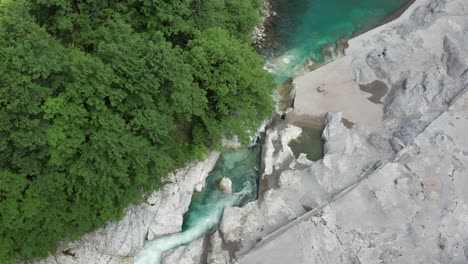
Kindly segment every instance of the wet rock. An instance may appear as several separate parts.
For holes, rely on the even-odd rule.
[[[223,193],[230,194],[232,193],[232,182],[229,178],[225,177],[223,177],[220,182],[219,181],[218,187]]]
[[[270,1],[262,1],[263,5],[263,7],[261,21],[254,29],[252,32],[251,36],[253,41],[258,49],[262,49],[265,48],[266,44],[266,42],[265,44],[267,34],[265,33],[267,24],[272,17],[276,16],[276,13],[272,8]]]
[[[323,58],[324,56],[324,61],[330,61],[339,57],[340,57],[344,56],[345,52],[345,50],[348,46],[348,40],[347,38],[343,38],[334,43],[328,44],[327,46],[323,48],[322,52]]]
[[[270,175],[276,170],[278,170],[281,166],[285,164],[289,164],[294,159],[294,155],[288,144],[290,141],[299,137],[302,132],[301,128],[291,125],[287,125],[286,127],[278,131],[277,129],[269,129],[266,133],[265,138],[265,142],[262,151],[262,165],[264,169],[263,177]]]
[[[229,149],[234,150],[238,149],[242,147],[242,145],[239,140],[237,136],[235,136],[231,139],[227,139],[226,137],[223,137],[222,142],[223,149]]]
[[[203,190],[204,186],[204,184],[202,183],[198,183],[195,187],[195,191],[197,192],[201,192]]]

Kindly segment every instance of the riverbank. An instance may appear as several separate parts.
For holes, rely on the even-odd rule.
[[[388,1],[355,0],[345,1],[339,0],[325,1],[321,0],[311,1],[299,1],[292,5],[283,0],[270,1],[276,15],[271,20],[269,25],[266,29],[266,37],[270,45],[267,52],[262,52],[267,59],[266,68],[277,76],[278,83],[282,83],[289,78],[299,75],[316,68],[341,55],[341,51],[346,47],[346,40],[367,29],[372,28],[378,25],[391,14],[395,15],[408,1],[404,0]]]
[[[312,126],[319,127],[324,125],[324,117],[327,112],[344,112],[343,122],[350,128],[357,122],[362,122],[374,126],[380,126],[383,116],[382,99],[388,91],[387,84],[378,81],[362,85],[355,84],[350,65],[350,57],[346,57],[344,52],[348,47],[348,41],[391,22],[400,17],[416,0],[409,0],[396,11],[387,16],[383,20],[369,28],[364,28],[352,34],[349,39],[344,38],[323,48],[322,56],[329,59],[322,63],[306,63],[303,69],[299,70],[301,74],[280,86],[275,94],[279,104],[277,111],[284,112],[290,107],[296,109],[288,114],[287,121],[298,126]]]
[[[346,47],[346,53],[342,57],[328,63],[322,65],[313,71],[294,78],[293,82],[294,106],[293,104],[294,111],[287,115],[290,123],[307,123],[311,125],[323,125],[326,112],[343,112],[343,123],[350,129],[357,123],[377,128],[383,128],[384,108],[383,102],[391,87],[385,82],[378,80],[371,80],[367,83],[359,83],[355,81],[357,77],[353,71],[352,65],[354,58],[350,53],[354,52],[357,57],[359,44],[356,44],[351,48]],[[387,17],[375,27],[361,31],[352,38],[346,42],[348,46],[357,39],[362,39],[370,32],[376,29],[381,30],[391,27],[392,22],[399,19],[412,5],[416,1],[410,0],[398,10]],[[385,59],[387,50],[381,49],[381,53],[376,55],[378,58]]]

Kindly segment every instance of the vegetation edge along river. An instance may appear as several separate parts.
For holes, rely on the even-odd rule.
[[[0,4],[0,106],[0,263],[8,263],[23,259],[43,258],[54,252],[58,241],[65,238],[74,240],[111,220],[119,220],[127,206],[141,202],[146,194],[163,186],[163,176],[189,161],[201,158],[211,149],[220,149],[222,135],[228,138],[236,134],[243,143],[247,141],[264,119],[269,118],[273,111],[272,92],[275,86],[273,79],[263,68],[264,61],[252,48],[250,36],[253,27],[260,22],[259,2],[252,0],[186,0],[164,1],[137,0],[117,1],[20,0],[16,1],[2,0]]]

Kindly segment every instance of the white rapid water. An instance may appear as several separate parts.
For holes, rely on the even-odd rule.
[[[246,195],[248,195],[251,191],[252,186],[246,186],[243,191],[236,193],[214,203],[207,205],[207,208],[205,217],[197,219],[196,225],[185,231],[157,239],[147,243],[144,248],[135,259],[135,264],[160,264],[162,260],[162,256],[165,251],[185,245],[197,239],[213,228],[217,225],[226,206],[233,206]]]
[[[182,232],[166,236],[146,243],[143,249],[134,259],[134,264],[161,264],[164,252],[187,244],[199,238],[216,227],[221,218],[224,208],[228,206],[237,206],[254,199],[256,195],[256,173],[255,169],[257,162],[258,149],[248,150],[245,149],[237,151],[223,154],[222,160],[210,174],[206,181],[206,186],[202,193],[194,194],[189,211],[184,217],[184,224]],[[219,180],[224,176],[229,177],[233,183],[233,194],[225,194],[219,191],[217,187]]]

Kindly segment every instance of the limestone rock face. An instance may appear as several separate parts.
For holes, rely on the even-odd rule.
[[[280,186],[286,189],[288,188],[294,191],[299,197],[302,206],[309,209],[318,207],[326,203],[335,195],[363,177],[367,171],[372,169],[381,158],[390,155],[390,151],[379,152],[374,149],[365,139],[370,132],[366,129],[349,129],[342,123],[342,113],[328,113],[325,119],[326,125],[322,135],[324,142],[324,159],[314,162],[307,160],[305,156],[300,156],[297,160],[293,161],[287,170],[280,173]]]
[[[362,139],[366,134],[367,130],[361,131],[350,130],[343,124],[341,113],[329,113],[326,117],[326,127],[322,136],[325,142],[325,156],[323,160],[314,162],[307,159],[304,154],[295,159],[291,149],[288,145],[289,141],[299,136],[302,130],[292,125],[285,125],[281,127],[268,130],[263,153],[263,160],[265,169],[262,178],[263,184],[269,187],[261,193],[261,197],[256,201],[250,203],[241,208],[226,208],[221,221],[219,232],[223,240],[225,248],[229,248],[231,255],[238,257],[251,250],[258,243],[263,241],[269,234],[293,221],[310,210],[323,205],[330,201],[335,193],[338,193],[363,177],[362,168],[372,165],[379,157],[369,158],[369,153],[374,153],[372,146]],[[221,254],[212,248],[213,253]]]
[[[232,193],[232,182],[229,178],[225,177],[223,177],[219,183],[218,187],[223,193],[230,194]]]
[[[220,154],[214,151],[205,161],[189,165],[166,178],[173,183],[168,184],[160,191],[151,194],[145,203],[127,208],[124,218],[118,222],[110,222],[104,227],[86,235],[77,242],[62,242],[56,255],[34,263],[45,263],[49,264],[60,263],[74,264],[89,263],[124,263],[133,263],[133,258],[142,248],[146,240],[151,240],[160,236],[181,231],[183,215],[188,209],[195,186],[204,184],[205,179],[213,168]]]
[[[270,190],[265,193],[265,197],[261,205],[261,210],[265,218],[267,224],[271,226],[276,226],[282,222],[287,222],[292,219],[296,216],[294,211],[287,205],[283,197],[279,193],[272,190]]]
[[[354,77],[359,84],[365,84],[377,80],[382,81],[392,88],[392,95],[387,98],[385,109],[385,115],[390,118],[419,118],[428,111],[441,110],[446,110],[452,99],[466,87],[468,66],[467,62],[468,52],[466,41],[468,35],[466,28],[467,1],[463,0],[450,1],[446,0],[418,0],[397,20],[356,38],[350,41],[350,45],[346,52],[347,55],[353,57],[353,65]]]
[[[468,263],[466,241],[468,237],[468,196],[465,190],[468,185],[466,174],[468,167],[468,140],[465,135],[468,128],[468,94],[459,100],[464,100],[464,108],[456,106],[436,119],[403,150],[395,161],[386,164],[344,194],[306,218],[272,241],[241,259],[240,263],[421,263]]]
[[[216,232],[211,236],[210,243],[211,247],[211,251],[208,253],[208,257],[207,259],[208,263],[213,264],[229,264],[231,260],[229,254],[230,253],[222,249],[222,241],[221,237],[218,232]]]
[[[298,127],[292,125],[288,125],[280,130],[276,129],[271,129],[267,130],[265,137],[265,142],[263,146],[262,153],[262,161],[264,174],[263,178],[266,175],[270,175],[282,165],[286,164],[290,162],[294,159],[294,155],[292,151],[288,145],[289,141],[297,138],[302,133],[302,129]]]
[[[247,206],[243,208],[235,207],[228,207],[224,209],[223,218],[225,221],[221,222],[220,226],[219,231],[224,240],[228,243],[235,243],[243,239],[244,239],[245,235],[253,232],[257,227],[257,220],[256,216],[249,211]]]

